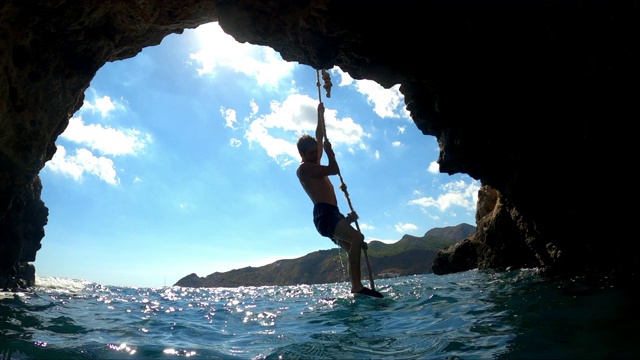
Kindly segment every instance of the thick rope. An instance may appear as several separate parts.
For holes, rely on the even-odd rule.
[[[355,213],[349,194],[347,190],[347,186],[342,176],[339,169],[338,174],[341,183],[340,188],[343,191],[351,212]],[[323,87],[326,92],[327,98],[330,98],[331,87],[332,85],[329,73],[324,69],[322,69],[322,76],[324,83]],[[367,252],[367,244],[363,242],[362,250],[364,251],[365,258],[367,266],[371,289],[375,291],[375,287],[370,264]],[[320,103],[322,103],[322,99],[320,87],[320,71],[316,70],[317,75],[317,79],[318,97]],[[322,116],[322,121],[324,128],[324,135],[326,140],[329,141],[327,134],[325,121],[324,120],[324,112],[317,116]],[[358,232],[362,233],[359,226],[357,219],[355,221],[356,228]]]

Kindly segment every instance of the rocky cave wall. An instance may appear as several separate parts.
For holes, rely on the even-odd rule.
[[[639,8],[638,1],[546,1],[500,2],[480,1],[208,0],[0,1],[0,288],[33,286],[35,271],[32,264],[42,241],[49,210],[40,198],[41,185],[38,174],[54,154],[56,138],[64,131],[72,114],[82,105],[84,93],[95,73],[107,62],[131,58],[145,47],[159,44],[165,36],[215,20],[238,41],[273,47],[286,60],[306,64],[318,69],[338,66],[356,79],[371,79],[386,87],[398,84],[416,126],[427,136],[435,136],[440,144],[439,168],[444,174],[465,173],[482,182],[476,218],[477,233],[461,246],[443,252],[437,262],[438,274],[470,268],[497,269],[540,267],[548,275],[591,275],[635,280],[638,257],[629,241],[631,213],[618,205],[629,196],[623,185],[630,162],[631,126],[638,118]]]

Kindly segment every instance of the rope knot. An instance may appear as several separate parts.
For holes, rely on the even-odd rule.
[[[325,69],[322,69],[322,78],[324,82],[323,88],[325,89],[327,98],[330,98],[331,96],[331,90],[332,84],[331,80],[330,75]]]

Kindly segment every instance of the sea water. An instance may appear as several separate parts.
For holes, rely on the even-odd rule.
[[[151,288],[119,287],[60,278],[37,278],[38,287],[22,293],[0,293],[0,359],[387,359],[640,359],[637,324],[639,312],[630,291],[609,287],[590,287],[577,281],[557,282],[541,278],[535,269],[497,273],[477,270],[442,276],[430,274],[375,280],[375,288],[386,296],[382,299],[350,294],[348,283],[312,285],[223,288],[193,288],[173,287]]]

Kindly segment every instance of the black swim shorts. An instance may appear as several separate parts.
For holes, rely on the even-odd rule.
[[[338,207],[330,204],[324,203],[316,203],[313,210],[314,223],[318,232],[323,236],[330,238],[334,243],[339,244],[332,236],[336,226],[339,221],[346,217],[342,214],[341,214]]]

